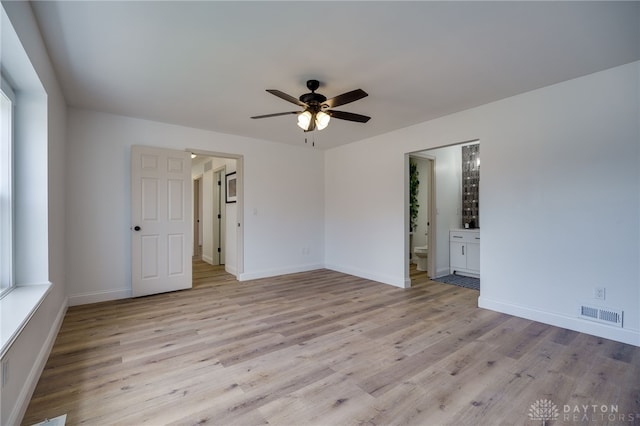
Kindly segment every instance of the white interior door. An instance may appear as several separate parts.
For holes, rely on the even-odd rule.
[[[184,289],[192,287],[191,249],[192,245],[192,213],[191,162],[190,153],[186,152],[151,147],[133,146],[131,154],[132,172],[131,190],[132,196],[132,292],[134,297]]]
[[[219,238],[219,264],[223,265],[227,262],[225,260],[226,242],[226,206],[224,193],[225,189],[223,186],[226,172],[226,168],[223,168],[218,171],[216,176],[218,181],[217,201]]]

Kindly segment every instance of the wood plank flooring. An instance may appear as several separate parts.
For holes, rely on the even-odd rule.
[[[224,265],[211,265],[200,259],[200,257],[194,257],[192,261],[192,280],[193,288],[199,288],[214,285],[220,285],[226,283],[235,283],[237,282],[234,276],[226,272]]]
[[[526,425],[543,424],[529,419],[530,407],[539,400],[548,400],[557,406],[559,417],[545,424],[640,425],[640,348],[477,308],[477,291],[429,281],[423,273],[412,271],[413,288],[400,289],[327,270],[316,271],[239,283],[221,269],[194,264],[194,289],[179,292],[70,308],[23,420],[24,426],[66,413],[69,425],[205,425]],[[614,416],[602,413],[602,406],[618,408]],[[575,407],[588,406],[587,412],[574,413]],[[565,418],[564,405],[573,411]]]

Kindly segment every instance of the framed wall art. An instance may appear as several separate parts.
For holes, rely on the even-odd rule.
[[[226,203],[235,203],[237,200],[237,184],[236,171],[225,175],[225,199]]]

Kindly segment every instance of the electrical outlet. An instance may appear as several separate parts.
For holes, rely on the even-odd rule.
[[[594,298],[600,300],[605,300],[606,294],[606,289],[603,287],[596,287],[594,290]]]

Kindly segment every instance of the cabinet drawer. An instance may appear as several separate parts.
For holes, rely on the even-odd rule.
[[[450,231],[450,242],[478,243],[480,242],[480,231]]]

